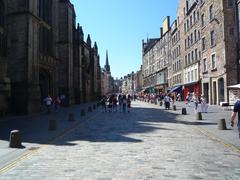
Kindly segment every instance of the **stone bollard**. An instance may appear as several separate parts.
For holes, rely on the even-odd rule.
[[[196,120],[202,120],[202,116],[201,112],[197,112],[196,115]]]
[[[93,105],[93,110],[95,110],[96,109],[96,105],[94,103]]]
[[[218,129],[221,130],[226,130],[227,128],[226,129],[226,124],[225,119],[220,119],[218,123]]]
[[[75,121],[75,118],[74,113],[69,113],[69,116],[68,121],[71,122]]]
[[[187,115],[187,111],[186,108],[182,108],[182,115]]]
[[[92,107],[90,105],[88,108],[88,112],[92,112]]]
[[[173,110],[176,111],[177,109],[176,110],[176,105],[173,105]]]
[[[12,130],[10,133],[9,143],[9,147],[14,148],[19,148],[23,147],[21,143],[22,143],[21,140],[20,131],[18,130]]]
[[[57,129],[57,123],[56,119],[50,119],[49,121],[49,125],[48,129],[49,131],[53,131]]]

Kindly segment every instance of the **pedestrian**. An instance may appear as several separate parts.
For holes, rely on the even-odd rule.
[[[171,99],[169,95],[167,93],[164,98],[165,107],[166,111],[168,109],[169,110],[170,109],[170,105]]]
[[[122,112],[124,112],[124,114],[127,110],[127,100],[126,95],[123,95],[122,100]]]
[[[130,112],[131,104],[131,97],[132,96],[128,95],[127,102],[127,111]]]
[[[50,113],[51,111],[52,101],[52,99],[49,94],[44,100],[45,105],[47,109],[47,112]]]
[[[194,107],[195,113],[197,113],[199,101],[199,99],[197,95],[198,94],[193,94],[192,100],[194,103]]]
[[[208,105],[204,96],[203,94],[201,97],[201,112],[203,113],[207,113],[208,109]]]
[[[54,101],[54,106],[55,112],[59,112],[60,110],[61,101],[59,97],[57,97]]]
[[[113,104],[113,96],[111,95],[108,100],[108,112],[112,112]]]
[[[177,101],[181,101],[181,93],[178,93],[177,96]]]
[[[186,104],[190,106],[191,96],[189,92],[188,91],[186,98]]]
[[[121,94],[119,94],[118,97],[118,102],[119,108],[119,112],[122,112],[122,103],[123,99]]]
[[[107,112],[106,103],[106,98],[107,97],[103,96],[100,102],[101,104],[102,109],[102,113]]]
[[[239,140],[240,138],[240,100],[237,100],[237,101],[234,105],[233,111],[231,115],[231,126],[233,127],[235,123],[234,120],[235,122],[235,118],[238,112],[238,121],[237,125],[239,134]]]
[[[117,99],[115,95],[113,95],[113,112],[117,112]]]

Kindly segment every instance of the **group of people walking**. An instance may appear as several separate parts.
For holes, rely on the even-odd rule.
[[[193,94],[188,93],[186,97],[186,104],[190,105],[192,101],[194,104],[194,108],[195,112],[199,112],[206,113],[208,112],[208,105],[204,96],[203,95],[199,96],[197,95],[199,94],[191,93]]]
[[[113,94],[109,96],[103,96],[101,100],[102,113],[103,112],[130,112],[131,105],[131,101],[132,99],[131,95],[120,94],[118,95]]]
[[[43,99],[45,100],[43,100],[46,107],[48,113],[50,113],[52,108],[54,108],[55,113],[56,112],[59,112],[60,110],[61,105],[64,99],[64,96],[58,96],[54,99],[52,99],[50,95],[47,96]]]

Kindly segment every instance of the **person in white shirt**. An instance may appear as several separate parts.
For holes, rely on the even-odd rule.
[[[45,104],[47,108],[47,109],[48,114],[51,110],[52,103],[52,99],[49,94],[44,100]]]
[[[169,94],[165,95],[164,100],[165,105],[165,109],[170,109],[170,105],[171,99],[169,95],[167,95]]]

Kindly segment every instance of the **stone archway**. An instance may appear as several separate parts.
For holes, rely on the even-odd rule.
[[[39,80],[40,92],[41,100],[43,103],[43,99],[48,95],[52,96],[53,95],[51,81],[51,77],[49,72],[43,69],[40,69],[39,76]]]
[[[218,79],[218,103],[223,102],[225,101],[224,94],[225,93],[224,86],[224,80],[225,79],[222,78]]]

